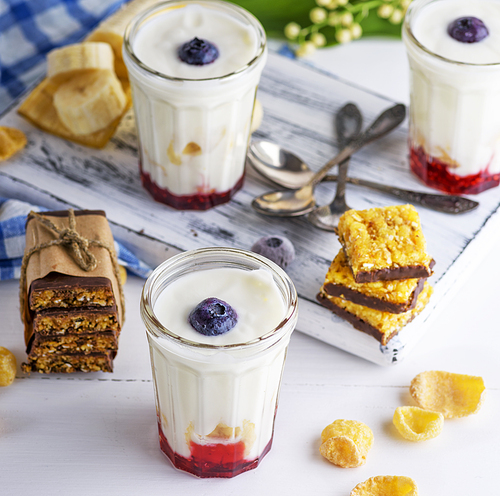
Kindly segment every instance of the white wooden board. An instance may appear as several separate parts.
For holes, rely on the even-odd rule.
[[[429,331],[433,317],[453,296],[465,278],[464,272],[473,270],[500,231],[500,192],[498,188],[478,195],[481,206],[473,212],[456,216],[439,213],[417,206],[430,252],[437,262],[431,282],[435,292],[428,307],[384,348],[375,339],[358,331],[319,305],[315,298],[330,263],[340,246],[335,235],[313,228],[304,218],[284,219],[258,216],[249,205],[254,196],[274,188],[249,168],[244,188],[230,203],[205,212],[177,211],[154,201],[142,187],[139,176],[137,142],[133,114],[127,115],[113,139],[104,150],[92,150],[41,132],[17,115],[14,107],[0,120],[0,124],[18,127],[27,134],[29,142],[25,150],[0,166],[0,196],[8,195],[52,208],[67,207],[105,209],[116,237],[131,247],[149,263],[156,264],[178,252],[204,246],[228,246],[249,249],[255,240],[264,235],[280,234],[288,237],[295,245],[298,257],[288,269],[300,295],[299,331],[376,363],[386,365],[402,360],[423,335]],[[264,107],[264,122],[254,137],[270,139],[294,151],[316,170],[337,152],[333,121],[333,114],[348,101],[356,103],[363,112],[367,124],[381,111],[395,102],[298,62],[271,53],[262,78],[258,96]],[[389,136],[359,152],[351,160],[350,175],[411,189],[433,191],[421,184],[409,171],[407,156],[407,126],[403,125]],[[348,185],[347,198],[352,208],[367,208],[401,203],[382,194]],[[318,203],[330,202],[335,187],[331,184],[318,187]]]

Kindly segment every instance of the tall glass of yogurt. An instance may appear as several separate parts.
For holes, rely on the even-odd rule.
[[[291,280],[281,268],[266,258],[251,252],[228,248],[204,248],[183,253],[169,259],[156,268],[145,284],[141,301],[141,315],[147,329],[155,391],[160,447],[175,467],[202,478],[215,477],[230,478],[256,467],[271,448],[281,380],[289,341],[297,320],[297,293]],[[237,317],[228,331],[216,335],[206,335],[192,326],[192,313],[212,297],[231,307]]]
[[[159,4],[137,16],[126,29],[124,41],[124,59],[131,83],[135,116],[140,146],[140,172],[143,185],[156,200],[178,209],[205,210],[228,201],[243,185],[245,160],[257,87],[267,56],[265,31],[257,19],[239,6],[218,0],[192,0],[187,1],[170,1]],[[207,59],[201,60],[191,58],[193,48],[210,52]]]
[[[475,194],[498,185],[500,181],[500,0],[415,0],[410,4],[403,26],[403,39],[407,50],[410,66],[410,163],[412,171],[429,186],[454,194]]]

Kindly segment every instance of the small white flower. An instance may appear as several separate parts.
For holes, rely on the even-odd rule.
[[[353,20],[353,16],[350,12],[346,11],[341,16],[341,24],[346,27],[348,27],[352,24]]]
[[[331,12],[328,17],[328,25],[333,26],[335,26],[339,24],[340,22],[340,16],[339,14],[335,12]]]
[[[287,38],[291,40],[296,39],[299,34],[301,29],[300,25],[294,22],[291,22],[286,25],[284,29],[284,33]]]
[[[378,16],[384,19],[388,19],[392,14],[394,10],[394,8],[390,5],[384,4],[379,7],[377,11]]]
[[[295,52],[297,57],[305,57],[315,52],[316,48],[316,47],[312,41],[307,41],[302,44],[299,47]]]
[[[361,37],[362,33],[362,28],[359,23],[354,23],[350,26],[350,30],[352,38],[353,39],[357,39]]]
[[[337,4],[340,6],[344,6],[348,4],[349,2],[349,0],[336,0]]]
[[[331,0],[316,0],[316,4],[321,7],[326,7],[330,4]]]
[[[403,11],[399,9],[395,9],[389,18],[389,21],[393,24],[398,24],[402,21],[404,16]]]
[[[316,47],[320,47],[325,46],[327,41],[325,36],[321,33],[317,32],[312,34],[310,39],[314,44]]]
[[[337,41],[341,44],[347,43],[351,41],[352,37],[351,33],[349,29],[341,29],[336,32],[335,36]]]
[[[322,22],[327,18],[327,14],[326,10],[320,7],[316,7],[311,10],[309,15],[311,20],[314,24],[317,24]]]

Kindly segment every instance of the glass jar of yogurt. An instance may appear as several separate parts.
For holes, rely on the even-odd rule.
[[[291,280],[281,268],[266,258],[251,252],[228,248],[205,248],[183,253],[169,259],[156,268],[145,284],[141,301],[141,314],[147,330],[155,389],[160,448],[176,467],[202,478],[213,477],[229,478],[256,467],[271,448],[280,385],[288,344],[297,320],[297,293]],[[192,313],[212,297],[233,309],[236,317],[229,331],[213,335],[192,326]],[[216,312],[215,319],[223,312]]]
[[[155,199],[178,209],[204,210],[228,201],[242,187],[246,154],[257,87],[267,54],[265,30],[255,17],[240,7],[230,3],[216,0],[193,0],[188,2],[172,1],[159,4],[136,17],[126,29],[124,41],[124,60],[128,70],[131,84],[136,122],[140,145],[140,172],[143,185]]]
[[[428,185],[452,194],[474,194],[499,185],[500,178],[500,0],[415,0],[410,4],[403,26],[403,39],[407,50],[410,66],[410,163],[412,171]]]

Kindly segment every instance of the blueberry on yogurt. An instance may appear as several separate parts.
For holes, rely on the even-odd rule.
[[[295,252],[293,244],[287,238],[280,236],[269,236],[261,238],[252,246],[251,251],[264,256],[268,258],[284,269],[292,262],[295,257]]]
[[[216,46],[208,41],[196,37],[191,40],[181,45],[178,49],[178,57],[184,62],[191,65],[206,65],[215,61],[219,57],[219,52]]]
[[[191,326],[198,332],[207,336],[215,336],[223,334],[231,330],[236,325],[238,317],[234,309],[227,302],[214,297],[206,299],[199,303],[189,315],[188,319]]]
[[[475,43],[481,41],[489,35],[489,32],[483,21],[475,17],[461,17],[450,23],[448,27],[448,34],[457,41],[464,43]]]

